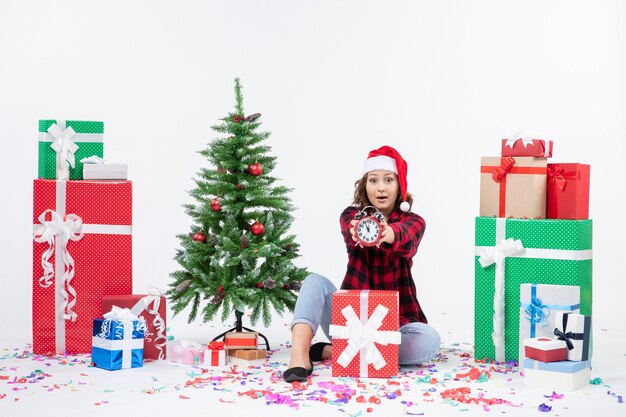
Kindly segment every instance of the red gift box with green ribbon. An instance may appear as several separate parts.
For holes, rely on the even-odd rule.
[[[590,165],[577,163],[555,163],[547,165],[547,186],[546,217],[552,219],[559,219],[582,220],[589,218]]]
[[[63,181],[38,179],[34,181],[33,229],[33,291],[32,320],[33,350],[35,354],[74,353],[89,353],[92,347],[93,318],[102,317],[101,299],[108,295],[132,293],[132,183],[128,181]]]

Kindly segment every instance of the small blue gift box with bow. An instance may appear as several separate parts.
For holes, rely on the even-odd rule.
[[[92,343],[92,362],[93,366],[109,370],[114,370],[143,367],[143,351],[146,326],[145,321],[140,319],[128,312],[121,314],[116,310],[129,310],[127,309],[117,309],[106,314],[104,318],[98,318],[94,319]]]

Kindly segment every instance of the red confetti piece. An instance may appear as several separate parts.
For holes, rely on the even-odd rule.
[[[373,408],[371,407],[369,407],[365,410],[368,412],[372,412],[373,410]]]
[[[179,395],[179,399],[189,399],[191,398],[183,395]]]
[[[0,380],[8,380],[10,377],[9,376],[1,375],[0,376]]]

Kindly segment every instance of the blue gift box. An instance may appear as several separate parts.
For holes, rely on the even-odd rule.
[[[146,323],[142,320],[121,320],[106,318],[94,318],[92,345],[92,360],[93,366],[109,370],[117,370],[121,369],[143,367],[143,352]]]

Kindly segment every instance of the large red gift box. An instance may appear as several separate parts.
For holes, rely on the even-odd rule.
[[[145,294],[133,294],[131,295],[115,295],[103,297],[102,302],[102,308],[103,314],[111,311],[113,306],[130,309],[133,314],[144,319],[146,323],[146,329],[144,343],[144,359],[166,359],[166,300],[164,296]]]
[[[132,183],[128,181],[64,181],[36,179],[34,185],[33,238],[33,312],[32,316],[33,350],[35,354],[74,353],[87,353],[91,351],[93,318],[102,317],[101,301],[104,296],[116,294],[131,294],[132,287]]]
[[[589,204],[590,172],[590,165],[577,163],[556,163],[554,164],[548,164],[547,181],[546,218],[553,219],[588,220]]]
[[[399,297],[397,291],[370,290],[338,290],[333,294],[332,305],[332,323],[330,327],[330,333],[332,337],[332,376],[343,377],[357,377],[388,378],[397,374],[399,366],[399,359],[398,355],[401,336],[399,330]]]
[[[517,138],[513,139],[502,139],[501,156],[506,157],[508,156],[513,157],[521,157],[525,156],[530,157],[546,157],[544,158],[552,157],[553,140]]]

